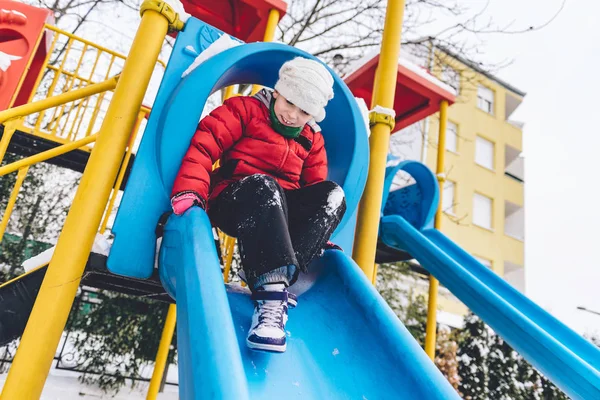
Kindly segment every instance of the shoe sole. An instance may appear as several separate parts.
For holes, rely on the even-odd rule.
[[[264,351],[272,352],[281,353],[285,352],[286,350],[287,343],[283,344],[284,345],[265,344],[250,342],[252,341],[247,340],[246,342],[248,347],[253,350]]]

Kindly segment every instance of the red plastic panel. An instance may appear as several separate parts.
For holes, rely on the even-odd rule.
[[[27,100],[42,66],[48,50],[46,41],[41,40],[44,34],[44,23],[53,21],[52,11],[29,6],[15,1],[0,0],[0,51],[11,56],[22,57],[17,60],[12,60],[10,66],[4,71],[0,70],[0,111],[19,104],[15,102],[18,94],[21,104]]]
[[[415,72],[399,64],[395,94],[394,109],[396,113],[396,123],[393,133],[439,111],[439,105],[442,100],[447,100],[451,105],[455,100],[454,96],[439,86]],[[350,75],[343,79],[356,97],[361,98],[369,105],[371,104],[375,72],[379,59],[378,54]]]
[[[267,20],[270,9],[277,9],[280,14],[280,19],[286,13],[287,5],[283,0],[237,0],[225,1],[203,0],[183,0],[182,2],[186,11],[195,17],[223,31],[228,34],[246,42],[254,42],[263,40]]]

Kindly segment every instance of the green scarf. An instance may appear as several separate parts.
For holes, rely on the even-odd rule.
[[[298,138],[303,128],[304,127],[293,127],[287,126],[280,122],[277,117],[274,110],[275,99],[274,97],[270,103],[269,112],[270,110],[270,119],[273,129],[277,132],[283,136],[287,138]]]

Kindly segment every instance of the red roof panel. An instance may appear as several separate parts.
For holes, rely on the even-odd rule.
[[[280,19],[285,15],[287,8],[287,4],[282,0],[231,0],[227,1],[203,0],[181,0],[187,13],[223,31],[228,34],[246,42],[255,42],[263,40],[268,16],[271,9],[277,9],[280,13],[279,17]]]
[[[396,115],[396,123],[393,133],[425,118],[439,111],[439,105],[442,100],[446,100],[451,104],[455,103],[455,96],[450,92],[430,79],[399,63],[395,95],[394,108]],[[369,105],[372,98],[374,78],[379,59],[379,53],[355,71],[343,79],[355,96],[361,98]]]

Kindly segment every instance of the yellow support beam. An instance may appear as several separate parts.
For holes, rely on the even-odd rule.
[[[263,42],[270,42],[274,40],[275,30],[279,21],[280,15],[279,11],[276,9],[271,9],[268,16],[267,24],[265,28],[265,34],[264,32]],[[262,86],[256,84],[252,86],[251,96],[257,93],[261,90]]]
[[[54,107],[94,95],[103,92],[113,90],[117,85],[119,77],[117,76],[105,81],[68,92],[31,103],[9,109],[8,110],[0,111],[0,123],[3,123],[8,120],[13,118],[22,117]]]
[[[229,236],[226,236],[225,241],[226,256],[224,272],[224,282],[227,283],[229,282],[229,276],[231,268],[233,256],[234,248],[237,239]]]
[[[2,392],[2,400],[39,399],[80,282],[105,207],[123,157],[128,140],[166,34],[173,21],[160,13],[170,10],[164,3],[159,11],[147,6],[148,0],[142,4],[143,15],[140,24],[95,145],[61,233],[53,256],[40,289]]]
[[[170,304],[169,307],[159,346],[156,357],[155,365],[146,399],[149,400],[156,400],[168,358],[168,355],[174,332],[176,325],[176,304]]]
[[[373,285],[376,285],[377,279],[378,268],[378,264],[376,263],[374,266],[372,280],[371,280]]]
[[[234,89],[235,89],[234,85],[233,85],[226,87],[226,88],[223,95],[223,101],[224,101],[230,98],[234,95]]]
[[[440,230],[442,221],[443,211],[442,207],[443,201],[443,192],[445,179],[444,172],[446,145],[446,136],[447,118],[448,102],[444,99],[440,104],[439,121],[439,129],[436,172],[439,184],[439,202],[437,211],[435,216],[434,225],[436,229]],[[429,290],[428,309],[428,313],[426,329],[425,350],[428,356],[433,360],[435,359],[436,338],[437,316],[437,298],[439,283],[431,274],[429,278],[430,283]]]
[[[47,150],[41,153],[25,158],[19,160],[10,164],[0,167],[0,177],[6,175],[22,168],[30,166],[61,155],[87,145],[92,142],[96,141],[98,135],[92,135],[82,139],[62,145],[50,150]]]
[[[372,278],[373,274],[379,224],[381,201],[382,203],[385,170],[390,138],[391,125],[380,119],[371,129],[370,144],[370,161],[366,186],[360,204],[353,253],[353,258],[368,277]],[[380,57],[375,78],[372,109],[377,105],[389,109],[393,108],[398,69],[398,58],[400,49],[401,35],[405,0],[389,0],[387,6]]]
[[[127,151],[110,197],[99,231],[101,233],[105,232],[112,210],[124,178],[131,157],[134,144],[142,121],[147,113],[147,111],[142,110],[138,114],[127,148]]]
[[[29,168],[27,165],[26,167],[19,170],[16,181],[11,194],[8,201],[7,206],[3,214],[2,220],[0,223],[0,242],[1,242],[7,226],[15,204],[17,197],[27,173]]]

